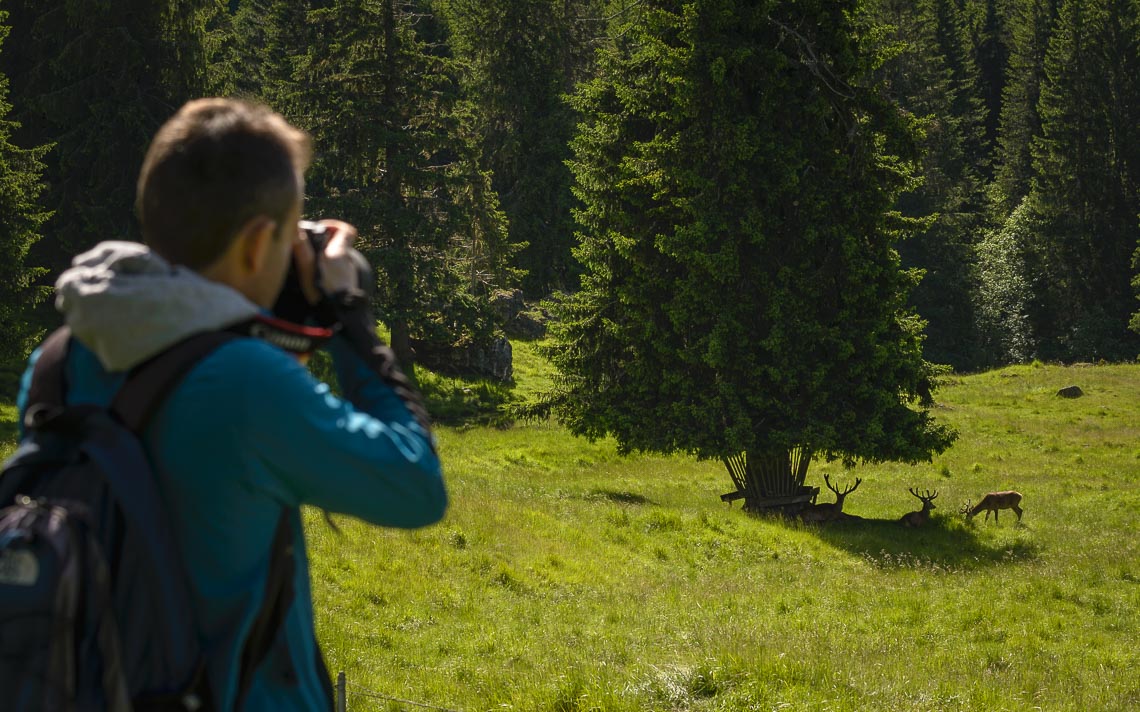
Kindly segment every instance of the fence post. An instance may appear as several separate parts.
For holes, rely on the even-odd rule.
[[[336,693],[336,712],[346,712],[347,705],[346,694],[346,677],[344,672],[340,671],[337,676]]]

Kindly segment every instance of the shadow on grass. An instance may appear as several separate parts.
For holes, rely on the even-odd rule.
[[[511,384],[497,382],[486,379],[469,379],[443,376],[420,370],[419,375],[419,385],[429,412],[435,422],[451,425],[506,427],[514,421],[507,408],[511,400]]]
[[[923,528],[907,528],[896,520],[868,519],[854,519],[830,523],[815,529],[820,539],[835,547],[859,555],[877,567],[887,569],[937,567],[955,569],[962,569],[1034,560],[1040,552],[1039,546],[1030,541],[1019,540],[998,545],[990,545],[980,540],[975,529],[961,522],[936,518]]]
[[[416,383],[433,422],[453,426],[475,426],[507,427],[515,420],[508,407],[512,400],[513,383],[501,383],[489,379],[441,375],[423,368],[414,368],[407,374]],[[308,364],[310,370],[316,378],[330,385],[335,394],[341,395],[331,357],[327,352],[319,351],[313,355]]]
[[[598,488],[594,488],[583,497],[588,500],[593,500],[602,499],[622,504],[631,504],[640,505],[652,503],[649,499],[643,495],[626,491],[617,491]]]

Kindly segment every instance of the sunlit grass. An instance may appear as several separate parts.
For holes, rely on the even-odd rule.
[[[440,525],[411,532],[386,530],[338,516],[343,535],[334,533],[315,512],[306,512],[319,636],[332,669],[348,675],[349,710],[416,710],[390,697],[459,710],[875,710],[1128,710],[1140,707],[1140,485],[1140,365],[1065,367],[1034,365],[953,378],[938,393],[938,416],[960,430],[960,441],[930,464],[865,466],[848,473],[837,463],[816,463],[809,478],[864,479],[844,508],[865,520],[818,528],[749,516],[717,498],[732,487],[721,466],[680,457],[619,457],[612,442],[587,443],[550,422],[494,427],[442,427],[439,442],[454,505]],[[1023,492],[1024,521],[1004,511],[1000,523],[964,522],[957,508],[989,491],[1008,488]],[[932,526],[908,531],[895,520],[920,506],[907,487],[939,490]],[[516,389],[550,374],[535,360],[530,375],[516,363]],[[1076,383],[1087,395],[1074,401],[1056,397],[1057,389]],[[4,405],[0,421],[14,423],[13,408]]]
[[[6,459],[15,449],[16,445],[18,415],[14,397],[10,400],[0,400],[0,458]]]
[[[717,495],[732,488],[720,465],[676,457],[618,457],[612,443],[587,444],[549,423],[494,429],[443,429],[442,450],[454,503],[444,523],[423,531],[391,532],[348,521],[343,539],[311,519],[320,634],[333,667],[347,672],[352,709],[404,709],[362,695],[371,692],[463,710],[596,710],[887,709],[1000,709],[1123,710],[1139,705],[1137,612],[1140,607],[1140,487],[1140,366],[1066,368],[1017,367],[953,380],[939,394],[939,415],[962,431],[960,442],[929,465],[862,467],[848,474],[837,464],[817,464],[812,477],[864,478],[845,508],[866,520],[819,528],[755,518],[721,504]],[[965,501],[1004,487],[1023,491],[1024,523],[1005,511],[1000,524],[965,524],[956,510]],[[927,530],[905,530],[894,521],[919,505],[906,488],[938,489],[936,517]],[[1056,390],[1073,382],[1087,393],[1078,401],[1056,398]],[[346,558],[368,573],[362,577],[339,569]]]

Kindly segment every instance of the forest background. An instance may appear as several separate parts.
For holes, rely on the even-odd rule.
[[[725,488],[724,470],[673,456],[617,457],[626,441],[585,443],[549,421],[508,429],[467,427],[511,398],[538,403],[560,383],[529,337],[516,339],[513,381],[448,381],[425,368],[417,372],[440,428],[455,503],[445,526],[399,535],[344,521],[347,537],[334,535],[309,511],[321,645],[357,686],[355,710],[371,691],[474,709],[732,709],[784,707],[788,700],[835,709],[1132,709],[1136,703],[1136,364],[1073,369],[1038,362],[1134,361],[1140,349],[1140,2],[1119,0],[692,0],[160,0],[0,0],[0,447],[14,448],[16,415],[10,399],[27,353],[58,318],[50,306],[51,283],[74,254],[104,239],[138,238],[132,206],[138,166],[152,134],[187,98],[232,93],[264,101],[313,134],[318,154],[306,187],[309,215],[345,217],[361,227],[361,247],[379,269],[374,311],[405,361],[496,343],[511,325],[496,305],[516,288],[530,301],[597,289],[619,257],[670,266],[637,242],[614,251],[598,228],[614,195],[626,200],[627,234],[654,237],[653,218],[669,211],[643,188],[688,180],[703,156],[675,151],[647,126],[683,132],[686,114],[664,101],[694,86],[679,68],[687,57],[705,61],[714,98],[724,76],[749,76],[770,90],[745,97],[763,127],[764,186],[784,184],[789,215],[799,188],[819,206],[844,205],[817,176],[856,156],[798,140],[816,112],[830,132],[867,96],[901,126],[899,146],[874,145],[897,183],[860,194],[888,197],[898,240],[875,258],[887,287],[859,298],[906,296],[876,315],[867,332],[906,321],[926,360],[963,372],[1034,362],[942,381],[937,414],[960,438],[929,470],[862,463],[836,479],[865,478],[854,508],[866,521],[815,528],[738,515],[711,495]],[[873,419],[846,400],[854,384],[832,371],[823,389],[799,363],[848,353],[817,348],[833,325],[791,321],[758,364],[716,395],[725,403],[758,372],[773,393],[808,393],[785,409],[761,387],[749,396],[755,412],[811,411],[787,422],[847,455],[842,435]],[[1008,484],[1026,492],[1027,525],[970,527],[954,515],[960,502]],[[672,433],[668,402],[645,403],[646,416],[595,422],[579,412],[578,432]],[[639,286],[630,304],[654,307],[680,296],[727,313],[744,292],[689,293],[665,279]],[[916,533],[898,526],[910,483],[942,492],[933,525]],[[948,446],[947,437],[879,458],[871,433],[860,429],[853,453],[875,459],[927,460]],[[712,147],[731,159],[753,146],[733,115],[708,125],[737,133]],[[720,447],[741,451],[776,428],[740,426]],[[633,449],[698,451],[706,442],[632,440]],[[573,353],[572,330],[552,322],[555,361]],[[1078,372],[1090,398],[1068,402],[1053,395]],[[831,307],[810,273],[793,273],[789,284]],[[889,368],[879,392],[919,396]],[[815,229],[787,250],[809,266]],[[720,253],[711,270],[761,276]],[[864,235],[851,231],[820,248],[859,246]],[[876,371],[867,349],[854,349],[865,374]],[[671,380],[647,369],[635,386]],[[638,313],[629,311],[625,335],[637,336]],[[780,214],[779,194],[762,205]]]
[[[0,101],[0,306],[6,328],[0,336],[0,358],[10,375],[54,318],[47,299],[52,281],[73,255],[103,239],[138,237],[132,206],[137,169],[152,133],[186,98],[234,93],[266,101],[316,137],[317,155],[307,188],[309,214],[342,216],[362,227],[364,250],[380,268],[376,310],[405,359],[467,344],[489,343],[505,324],[490,303],[503,290],[521,287],[530,301],[579,288],[572,141],[583,125],[582,102],[567,99],[598,74],[599,57],[625,42],[656,8],[677,4],[623,0],[337,0],[321,1],[205,0],[123,1],[3,0]],[[1131,361],[1140,349],[1137,289],[1140,270],[1140,3],[1117,0],[924,0],[920,2],[874,1],[852,4],[861,49],[873,58],[864,81],[875,84],[917,127],[912,179],[895,200],[901,215],[920,219],[898,245],[902,267],[922,275],[908,299],[925,323],[924,357],[963,372],[1025,361]],[[826,14],[819,3],[775,3],[810,26]],[[719,2],[718,11],[733,12],[733,2]]]

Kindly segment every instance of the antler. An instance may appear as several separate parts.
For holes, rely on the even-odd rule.
[[[960,507],[960,513],[966,514],[970,512],[973,507],[972,500],[968,500]]]
[[[824,475],[825,483],[828,489],[832,491],[837,495],[839,494],[838,490],[831,484],[829,478],[829,474],[825,473]]]
[[[841,492],[834,486],[830,482],[828,474],[824,474],[825,483],[829,489],[839,497],[848,494],[858,487],[861,482],[861,478],[856,478],[855,484],[848,488],[846,488]]]
[[[925,496],[921,494],[914,488],[908,488],[908,491],[914,496],[925,502],[930,501],[937,497],[937,493],[936,489],[933,493],[929,490],[926,490]]]

